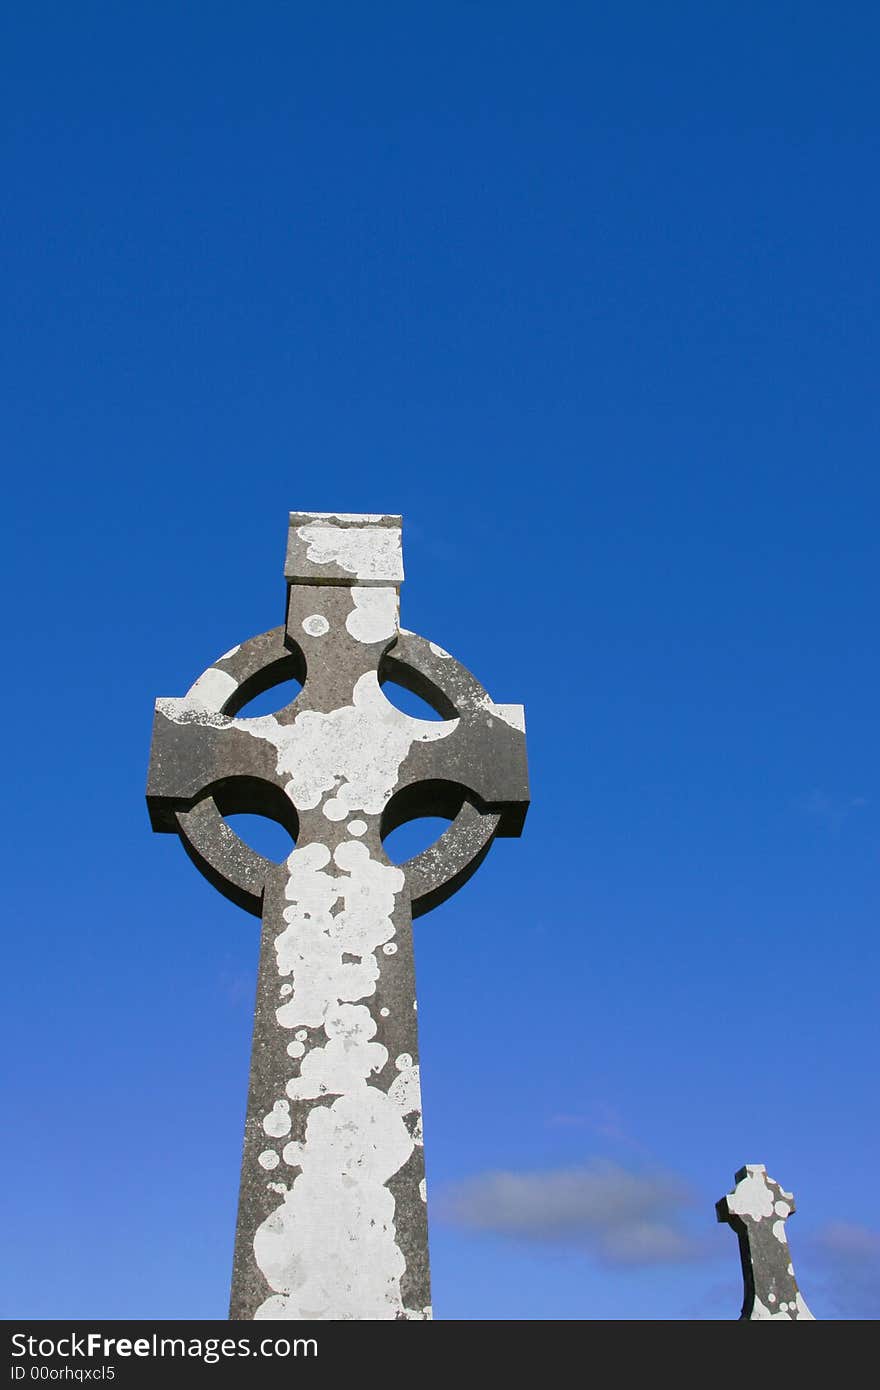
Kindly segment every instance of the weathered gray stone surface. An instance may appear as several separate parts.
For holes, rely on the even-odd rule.
[[[182,699],[157,700],[147,794],[153,829],[178,834],[197,867],[224,893],[263,921],[230,1316],[234,1318],[407,1319],[431,1317],[412,934],[412,920],[453,893],[478,866],[496,836],[519,835],[529,801],[522,707],[495,704],[474,677],[441,648],[399,627],[398,592],[402,578],[400,517],[293,513],[284,572],[288,586],[286,625],[234,647],[203,674]],[[222,818],[236,812],[260,812],[289,827],[297,846],[283,865],[271,863],[246,846]],[[382,837],[400,823],[421,814],[447,815],[453,823],[435,845],[398,868],[383,853]],[[251,697],[292,676],[304,682],[298,697],[275,715],[236,717]],[[442,719],[420,720],[401,713],[382,693],[390,679],[429,700]]]
[[[785,1229],[786,1220],[795,1210],[794,1196],[768,1177],[764,1165],[747,1165],[735,1173],[735,1186],[732,1192],[718,1201],[716,1211],[718,1221],[731,1225],[738,1237],[744,1284],[744,1297],[741,1320],[814,1320],[798,1288]]]

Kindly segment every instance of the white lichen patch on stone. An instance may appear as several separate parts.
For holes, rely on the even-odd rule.
[[[439,658],[444,659],[452,659],[450,653],[437,644],[429,641],[429,646],[432,653]]]
[[[284,1138],[291,1130],[290,1104],[285,1100],[279,1100],[274,1103],[272,1111],[263,1120],[263,1128],[265,1133],[272,1138]]]
[[[313,512],[305,513],[299,513],[291,512],[290,516],[292,523],[307,516],[310,520],[335,522],[366,525],[400,525],[400,518],[396,516],[390,516],[386,514],[362,514]]]
[[[517,704],[496,703],[487,695],[480,695],[474,704],[474,708],[481,710],[499,719],[521,733],[525,733],[525,725],[524,706]]]
[[[274,941],[278,976],[292,980],[292,994],[275,1012],[280,1028],[296,1030],[294,1043],[302,1048],[307,1034],[300,1024],[319,1031],[296,1076],[290,1078],[263,1125],[278,1126],[277,1114],[289,1119],[289,1101],[307,1109],[303,1139],[283,1145],[283,1163],[298,1171],[280,1204],[257,1228],[253,1245],[256,1262],[271,1291],[254,1314],[259,1319],[398,1319],[424,1316],[424,1311],[405,1307],[399,1286],[406,1264],[396,1239],[395,1200],[387,1185],[406,1163],[421,1140],[421,1107],[418,1072],[409,1053],[397,1056],[399,1067],[387,1093],[377,1081],[388,1060],[388,1050],[376,1040],[377,1024],[370,1007],[379,973],[376,951],[392,943],[395,898],[405,883],[401,869],[373,859],[366,844],[346,839],[333,853],[318,842],[295,849],[289,857],[284,926]]]
[[[237,644],[222,654],[219,660],[227,660],[237,654],[240,649],[241,644]]]
[[[388,640],[397,634],[399,625],[398,614],[399,601],[397,590],[392,587],[361,588],[353,587],[351,592],[354,606],[346,618],[345,627],[349,634],[362,644]]]
[[[325,616],[318,614],[314,614],[307,617],[303,620],[301,625],[306,634],[316,638],[325,635],[329,630],[330,624]]]
[[[298,1058],[302,1057],[305,1051],[305,1046],[303,1042],[294,1040],[287,1044],[286,1051],[289,1056],[293,1058]]]
[[[262,1168],[266,1170],[271,1170],[277,1167],[279,1163],[279,1157],[276,1151],[267,1149],[261,1152],[258,1156],[258,1161]]]
[[[419,1066],[411,1066],[399,1073],[389,1088],[388,1095],[404,1116],[414,1115],[416,1118],[411,1130],[414,1143],[421,1145],[423,1141],[419,1070]]]
[[[419,1185],[419,1194],[422,1201],[426,1203],[427,1201],[427,1193],[426,1178],[421,1178]]]
[[[815,1320],[799,1291],[794,1301],[788,1302],[784,1301],[780,1302],[778,1311],[774,1312],[768,1307],[756,1296],[754,1300],[751,1315],[751,1320]],[[775,1299],[775,1295],[768,1295],[768,1299]]]
[[[775,1312],[768,1307],[756,1296],[753,1302],[753,1306],[751,1314],[751,1320],[791,1320],[792,1315],[789,1314],[787,1304],[781,1304],[778,1312]]]
[[[734,1191],[727,1198],[728,1209],[731,1213],[759,1221],[774,1214],[774,1198],[772,1190],[767,1185],[765,1172],[756,1165],[748,1167],[748,1176],[738,1182]]]
[[[520,704],[494,704],[494,714],[504,722],[521,733],[525,733],[525,724],[524,707]]]
[[[310,1113],[300,1154],[300,1171],[281,1205],[261,1224],[254,1237],[255,1259],[273,1293],[256,1310],[256,1319],[351,1319],[394,1320],[407,1313],[399,1290],[406,1263],[395,1237],[395,1199],[386,1185],[412,1154],[413,1142],[399,1113],[379,1089],[365,1084],[354,1093],[340,1097],[330,1107],[316,1106]]]
[[[173,722],[181,725],[196,724],[221,730],[231,727],[234,723],[241,723],[243,727],[245,721],[237,721],[209,707],[203,701],[205,696],[192,698],[188,696],[182,699],[174,697],[156,699],[156,711]]]
[[[338,822],[356,811],[379,815],[395,790],[401,765],[415,742],[437,741],[450,735],[458,725],[458,719],[446,721],[421,720],[397,710],[382,693],[374,670],[361,675],[354,687],[352,704],[327,713],[303,710],[290,725],[281,726],[272,715],[234,722],[255,736],[268,739],[276,748],[278,773],[288,779],[285,790],[300,810],[313,809],[332,791],[322,807],[327,818]]]
[[[353,836],[358,837],[363,836],[367,830],[367,824],[362,820],[356,819],[349,822],[347,826],[348,833]]]
[[[342,1095],[356,1088],[372,1074],[380,1072],[388,1059],[387,1048],[372,1041],[378,1027],[368,1008],[362,1005],[339,1004],[327,1011],[324,1028],[329,1041],[323,1046],[312,1049],[303,1060],[299,1077],[289,1079],[286,1087],[287,1095],[293,1100],[313,1099],[323,1095]]]
[[[361,582],[382,581],[401,582],[403,578],[401,535],[398,527],[356,526],[335,526],[330,523],[302,525],[296,528],[297,536],[307,545],[307,559],[317,566],[333,565],[345,571]]]
[[[279,976],[292,978],[292,996],[276,1010],[276,1018],[282,1028],[324,1027],[330,1009],[373,996],[380,969],[374,952],[395,934],[391,917],[396,897],[405,884],[402,869],[372,860],[367,846],[359,841],[347,841],[337,847],[332,862],[342,873],[332,871],[330,849],[316,842],[294,850],[287,861],[289,876],[285,894],[290,905],[284,910],[285,929],[276,937],[275,946]]]
[[[815,1320],[814,1316],[809,1309],[799,1290],[796,1296],[796,1316],[801,1320]]]
[[[195,707],[210,711],[221,711],[223,704],[237,691],[238,683],[231,674],[212,666],[206,670],[189,689],[185,698],[186,702]]]

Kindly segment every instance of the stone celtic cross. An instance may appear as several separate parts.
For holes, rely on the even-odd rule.
[[[399,516],[291,514],[286,565],[287,623],[235,647],[201,675],[184,698],[157,700],[147,795],[153,829],[178,834],[192,860],[220,891],[263,920],[230,1313],[236,1319],[413,1319],[431,1316],[417,1037],[412,920],[450,896],[480,864],[495,836],[519,835],[529,800],[522,707],[495,703],[469,672],[440,647],[398,627],[399,585],[403,578]],[[237,836],[223,817],[242,812],[265,814],[290,830],[296,847],[281,865],[263,858]],[[434,845],[398,867],[383,852],[383,836],[420,814],[446,816],[452,824]],[[236,717],[252,697],[292,677],[303,684],[297,698],[275,714]],[[381,690],[388,680],[426,699],[440,718],[421,720],[398,711]]]
[[[814,1320],[797,1284],[785,1228],[786,1221],[795,1210],[794,1196],[768,1176],[764,1164],[745,1165],[735,1173],[735,1189],[715,1203],[718,1222],[730,1225],[738,1237],[744,1287],[743,1305],[740,1320]]]

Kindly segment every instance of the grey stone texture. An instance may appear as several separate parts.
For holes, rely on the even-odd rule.
[[[786,1221],[795,1210],[794,1197],[768,1176],[764,1164],[745,1165],[735,1175],[735,1186],[732,1192],[718,1201],[716,1211],[718,1221],[731,1225],[738,1238],[744,1285],[744,1299],[740,1320],[814,1320],[797,1285],[785,1228]]]
[[[234,647],[203,673],[183,698],[158,700],[146,796],[154,830],[178,834],[188,854],[213,885],[263,921],[230,1316],[239,1319],[420,1319],[431,1317],[412,921],[451,895],[480,864],[496,836],[519,836],[529,802],[522,707],[495,703],[470,673],[440,647],[399,627],[399,586],[403,578],[400,517],[293,513],[288,527],[286,624]],[[297,845],[285,862],[276,865],[246,846],[223,818],[237,812],[259,812],[287,826]],[[425,814],[447,816],[451,825],[434,845],[399,867],[387,860],[382,839],[401,822]],[[239,716],[249,699],[293,676],[303,683],[297,698],[274,715]],[[441,718],[423,721],[400,712],[382,693],[390,680],[427,700]]]

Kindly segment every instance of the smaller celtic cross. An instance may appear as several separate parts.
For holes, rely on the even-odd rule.
[[[191,858],[217,889],[263,920],[230,1313],[236,1319],[415,1319],[431,1317],[412,934],[412,919],[448,898],[480,864],[495,837],[520,834],[528,802],[522,706],[496,704],[473,676],[443,649],[399,627],[398,592],[402,577],[400,518],[388,515],[291,514],[285,575],[288,587],[286,624],[233,648],[204,672],[182,699],[157,700],[147,794],[153,829],[178,834]],[[237,812],[262,813],[290,829],[297,847],[278,865],[249,849],[223,818]],[[388,860],[382,840],[395,827],[419,815],[444,815],[452,824],[434,845],[398,867]],[[296,698],[277,713],[247,718],[238,714],[252,697],[294,676],[303,684]],[[402,713],[382,693],[388,680],[427,699],[441,718],[424,720]]]
[[[738,1238],[744,1285],[744,1299],[740,1320],[813,1320],[796,1280],[785,1229],[786,1220],[795,1210],[794,1196],[768,1177],[764,1164],[747,1165],[736,1172],[734,1191],[717,1201],[716,1212],[718,1221],[731,1225]]]

